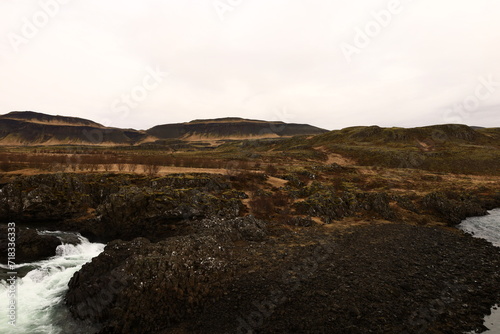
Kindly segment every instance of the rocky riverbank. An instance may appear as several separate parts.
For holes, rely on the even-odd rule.
[[[451,231],[394,224],[384,224],[352,228],[334,237],[317,230],[310,235],[315,241],[308,245],[298,246],[281,259],[258,269],[249,270],[227,288],[228,294],[217,302],[211,304],[201,314],[190,318],[179,327],[194,333],[227,333],[285,333],[456,333],[483,328],[483,316],[500,297],[500,252],[489,244]]]
[[[266,227],[266,223],[250,218],[230,220],[206,220],[194,223],[198,231],[190,236],[174,237],[160,243],[151,243],[144,239],[111,242],[105,251],[73,277],[67,297],[67,302],[73,314],[80,319],[91,319],[102,324],[102,333],[387,333],[458,333],[482,328],[483,317],[500,298],[500,250],[485,241],[476,239],[455,230],[386,223],[352,227],[341,232],[313,226],[302,232]]]
[[[70,280],[66,303],[75,318],[92,321],[102,327],[101,333],[399,333],[454,333],[482,328],[482,318],[500,298],[500,251],[488,243],[468,236],[450,227],[469,215],[480,215],[500,204],[498,189],[493,182],[458,189],[430,178],[427,191],[402,193],[400,188],[371,190],[360,173],[350,169],[327,171],[357,182],[320,183],[288,175],[271,181],[265,174],[251,173],[229,175],[183,174],[154,177],[120,174],[56,174],[19,177],[0,186],[0,223],[14,222],[79,232],[95,241],[109,242],[105,251],[84,267]]]
[[[183,222],[187,219],[209,217],[235,217],[239,215],[242,205],[239,192],[232,190],[229,182],[224,176],[200,174],[194,176],[188,175],[177,175],[161,178],[144,177],[132,175],[100,174],[49,174],[23,177],[18,178],[4,185],[0,190],[0,223],[15,222],[28,224],[33,227],[41,226],[68,231],[77,231],[93,241],[105,242],[120,238],[128,240],[141,236],[148,237],[154,242],[170,236],[188,233]]]

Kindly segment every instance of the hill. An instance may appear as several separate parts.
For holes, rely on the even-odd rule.
[[[158,138],[165,139],[181,138],[187,140],[214,139],[237,139],[285,137],[290,137],[300,135],[318,135],[329,131],[306,124],[300,124],[286,123],[278,121],[268,121],[254,120],[239,118],[220,118],[218,119],[196,120],[186,123],[168,124],[156,126],[148,130],[147,133]]]
[[[315,142],[320,143],[343,143],[368,142],[373,144],[388,145],[398,145],[419,142],[423,144],[451,142],[485,143],[490,141],[495,134],[494,129],[475,129],[466,125],[454,124],[446,124],[412,128],[401,128],[397,127],[389,128],[383,128],[376,126],[365,126],[351,127],[340,130],[332,131],[315,138]],[[487,133],[491,130],[491,134]]]
[[[212,139],[246,139],[290,137],[300,135],[313,135],[326,133],[326,130],[305,124],[289,124],[282,122],[273,122],[235,118],[226,118],[207,120],[195,120],[187,123],[167,124],[156,126],[146,131],[140,131],[132,129],[109,128],[90,120],[75,117],[57,116],[28,111],[23,112],[17,111],[0,116],[0,145],[130,145],[135,145],[147,142],[153,142],[168,139],[178,139],[186,141],[192,141]]]
[[[487,128],[475,129],[466,125],[452,124],[430,126],[413,128],[381,128],[377,126],[361,127],[353,127],[330,132],[314,137],[307,141],[308,145],[332,153],[336,153],[353,160],[359,165],[370,166],[380,166],[392,168],[417,168],[434,171],[459,173],[498,174],[500,163],[500,128]]]
[[[14,111],[2,116],[1,114],[0,119],[7,119],[16,120],[34,123],[53,125],[80,126],[88,126],[95,127],[104,128],[104,126],[98,123],[85,119],[75,117],[61,116],[55,116],[36,112],[28,111]]]
[[[75,144],[84,145],[120,145],[133,144],[144,140],[148,137],[146,133],[134,130],[113,128],[107,128],[102,125],[92,121],[75,117],[55,116],[33,112],[12,112],[8,114],[0,116],[0,145],[11,145],[15,146],[22,145],[71,145]]]

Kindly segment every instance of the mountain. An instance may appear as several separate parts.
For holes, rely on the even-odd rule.
[[[78,126],[86,126],[104,128],[104,126],[98,123],[88,120],[80,118],[74,117],[60,116],[56,116],[40,113],[29,111],[14,111],[4,115],[0,116],[0,119],[8,119],[28,122],[42,124],[55,125]]]
[[[67,144],[94,145],[120,145],[133,144],[142,141],[147,140],[148,136],[145,132],[128,129],[108,128],[95,122],[88,120],[74,117],[60,116],[56,116],[33,112],[13,112],[0,116],[0,145],[63,145]]]
[[[30,111],[16,111],[0,116],[0,145],[104,145],[132,145],[179,140],[184,142],[214,140],[236,140],[270,138],[290,138],[296,136],[310,136],[296,139],[315,147],[326,146],[355,146],[360,148],[377,147],[393,148],[398,147],[417,147],[423,150],[435,150],[439,147],[459,146],[476,145],[497,147],[500,136],[500,128],[480,128],[454,124],[437,125],[415,128],[383,128],[376,126],[363,126],[351,127],[340,130],[329,131],[306,124],[285,123],[280,121],[265,121],[232,117],[213,119],[200,119],[182,123],[157,125],[146,131],[108,127],[90,120],[74,117],[49,115]]]
[[[178,138],[188,140],[213,139],[234,139],[288,137],[300,135],[318,135],[329,131],[306,124],[285,123],[278,121],[268,121],[254,120],[232,117],[234,118],[227,118],[196,120],[186,123],[168,124],[156,126],[148,130],[147,133],[155,137],[163,139],[171,139]]]
[[[207,120],[196,120],[186,123],[160,125],[144,131],[106,127],[90,120],[75,117],[55,116],[29,111],[17,111],[0,116],[0,145],[133,145],[167,139],[179,139],[192,141],[196,140],[217,139],[238,139],[261,138],[288,137],[299,135],[314,135],[329,132],[319,128],[305,124],[289,124],[282,122],[273,122],[235,118],[226,118]]]

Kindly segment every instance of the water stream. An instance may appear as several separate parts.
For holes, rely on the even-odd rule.
[[[471,217],[464,220],[458,227],[464,231],[472,234],[476,237],[485,239],[489,241],[495,246],[500,247],[500,209],[497,209],[489,211],[489,215],[480,217]],[[485,317],[484,325],[490,330],[482,333],[495,334],[500,333],[500,308],[494,307],[490,316]]]
[[[63,232],[52,232],[46,231],[39,234],[52,234],[60,238],[63,244],[57,247],[55,256],[46,260],[31,263],[19,264],[14,267],[18,275],[15,298],[17,307],[16,312],[16,326],[9,324],[9,299],[8,290],[10,285],[7,279],[8,266],[0,265],[0,333],[24,334],[28,333],[33,334],[93,333],[96,329],[89,323],[78,323],[72,319],[68,311],[63,305],[64,292],[68,289],[67,284],[73,275],[86,263],[103,251],[105,245],[90,242],[79,234],[71,234]],[[80,241],[76,244],[64,243],[69,237],[76,238]]]

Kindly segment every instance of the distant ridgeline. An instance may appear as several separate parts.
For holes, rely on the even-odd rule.
[[[328,132],[329,131],[305,124],[294,124],[275,121],[274,122],[257,120],[253,120],[238,118],[219,118],[221,119],[195,120],[187,123],[169,124],[156,126],[148,130],[147,133],[161,139],[179,138],[188,140],[205,139],[238,139],[257,138],[290,137],[300,135],[315,135]]]
[[[27,111],[25,112],[13,112],[0,116],[0,145],[6,146],[65,145],[96,145],[107,146],[152,144],[175,140],[187,142],[192,141],[236,140],[272,138],[287,138],[297,136],[303,136],[298,141],[294,141],[292,145],[305,145],[312,147],[330,149],[353,157],[360,163],[374,163],[373,159],[392,154],[392,150],[426,153],[430,156],[444,157],[452,151],[464,152],[481,148],[488,149],[498,149],[500,144],[500,128],[481,128],[455,124],[439,125],[414,128],[381,128],[377,126],[360,126],[331,131],[305,124],[297,124],[274,121],[253,120],[233,117],[214,119],[194,120],[190,122],[159,125],[147,130],[139,130],[108,127],[92,121],[76,117],[56,116]]]
[[[92,121],[75,117],[55,116],[32,112],[12,112],[5,115],[0,116],[0,145],[65,145],[69,144],[98,145],[115,145],[135,143],[147,137],[146,133],[139,131],[127,129],[109,128]]]
[[[238,118],[227,118],[208,120],[197,120],[185,123],[159,125],[145,131],[139,130],[106,127],[93,121],[74,117],[56,116],[28,111],[24,112],[13,112],[0,116],[0,145],[8,146],[23,145],[136,145],[163,139],[199,140],[214,139],[234,139],[288,137],[300,135],[313,135],[325,133],[327,130],[304,124],[289,124],[282,122],[271,122]]]

